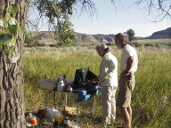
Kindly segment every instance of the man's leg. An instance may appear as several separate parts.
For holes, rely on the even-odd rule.
[[[120,108],[122,115],[124,121],[127,127],[127,128],[131,128],[131,119],[129,114],[128,109],[127,107],[120,107]]]
[[[130,104],[127,108],[127,110],[129,114],[130,120],[131,125],[132,123],[132,109]]]
[[[115,124],[116,114],[116,103],[115,96],[117,89],[118,88],[113,88],[112,90],[111,103],[111,119]]]
[[[111,102],[110,104],[111,98],[111,90],[106,86],[107,87],[103,87],[102,90],[102,98],[103,106],[104,120],[105,125],[112,123],[111,122],[111,108],[112,110],[111,106]]]

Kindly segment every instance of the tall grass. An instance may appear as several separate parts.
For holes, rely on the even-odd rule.
[[[138,70],[136,74],[136,87],[133,93],[132,105],[133,107],[133,126],[136,126],[138,128],[171,128],[171,77],[171,49],[159,49],[147,50],[143,50],[138,50],[139,56],[139,66]],[[45,108],[47,106],[53,106],[53,93],[49,93],[48,91],[42,90],[38,87],[38,81],[42,79],[57,79],[57,75],[65,75],[69,78],[74,78],[75,70],[79,68],[88,68],[96,74],[98,74],[99,66],[101,58],[96,54],[95,50],[89,49],[73,48],[68,49],[58,49],[58,51],[53,51],[43,52],[33,53],[35,52],[25,54],[24,63],[25,95],[25,105],[27,111],[35,111],[41,108]],[[96,98],[96,108],[95,112],[92,111],[93,105],[93,99],[79,103],[79,107],[83,115],[80,124],[87,128],[103,128],[102,119],[101,94],[99,95],[94,98]],[[57,94],[58,104],[57,102],[57,107],[61,108],[65,103],[65,94]],[[69,98],[68,102],[69,106],[76,106],[77,104],[75,101],[75,96],[69,93]],[[120,63],[120,52],[114,49],[113,52]],[[117,122],[120,122],[120,113],[117,108]]]

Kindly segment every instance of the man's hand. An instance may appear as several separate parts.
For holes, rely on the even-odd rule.
[[[95,83],[99,83],[99,81],[97,80],[93,80],[90,82]]]
[[[92,79],[92,80],[88,82],[92,83],[99,83],[99,80],[97,79]]]
[[[126,71],[125,71],[121,73],[121,76],[129,76],[130,74],[130,72]]]

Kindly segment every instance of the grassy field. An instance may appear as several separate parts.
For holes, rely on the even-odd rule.
[[[134,40],[133,43],[136,47],[153,47],[162,48],[166,48],[170,47],[171,49],[171,39],[145,39],[141,40]]]
[[[162,43],[160,44],[164,43],[162,44],[167,43],[171,43],[171,39],[145,39],[141,40],[136,40],[137,42],[145,44],[148,43]]]
[[[166,48],[170,47],[171,49],[171,39],[143,39],[139,40],[133,40],[132,42],[135,47],[153,47],[162,48]],[[61,45],[57,44],[57,41],[53,39],[51,40],[47,40],[43,39],[45,40],[39,40],[35,41],[33,44],[27,45],[26,43],[26,47],[38,46],[51,47],[61,47]],[[76,43],[71,44],[71,46],[76,46],[89,47],[97,44],[97,42],[90,42],[78,43],[74,42]],[[106,44],[113,45],[114,45],[114,42],[109,42]]]
[[[161,49],[155,48],[153,49],[138,49],[139,61],[139,66],[138,70],[136,74],[136,87],[133,94],[132,107],[133,105],[133,128],[171,128],[171,77],[171,49]],[[25,103],[26,111],[37,111],[38,109],[45,108],[48,106],[53,106],[53,94],[39,88],[38,85],[38,81],[42,79],[57,79],[57,75],[65,75],[69,78],[74,78],[75,70],[79,68],[88,68],[96,74],[98,74],[99,66],[101,58],[97,54],[94,49],[78,47],[71,47],[69,48],[60,48],[53,50],[39,50],[39,52],[33,50],[29,50],[25,55],[24,60],[24,71],[25,87],[24,85],[25,93]],[[87,101],[79,103],[79,107],[81,111],[81,117],[77,117],[77,121],[85,128],[103,128],[102,119],[102,115],[101,96],[100,94],[94,98],[96,98],[96,109],[94,113],[93,108],[93,104],[94,100],[93,98]],[[61,109],[65,104],[65,94],[57,94],[57,98],[62,99],[57,102],[57,108]],[[77,103],[75,101],[75,96],[69,93],[69,97],[68,106],[77,106]],[[117,58],[120,63],[120,51],[113,49],[112,52]],[[121,123],[120,113],[117,107],[117,123]]]

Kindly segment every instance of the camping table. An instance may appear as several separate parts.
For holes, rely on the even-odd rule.
[[[60,95],[61,93],[65,93],[65,106],[68,106],[68,93],[72,94],[76,94],[77,96],[77,93],[67,92],[62,91],[62,92],[57,91],[59,96],[58,100],[59,98],[60,100]],[[95,111],[96,99],[94,95],[93,97],[93,110],[92,108],[94,114]],[[54,105],[55,109],[57,104],[56,103],[56,91],[54,91]],[[79,102],[77,102],[77,113],[78,115],[79,103]],[[58,102],[59,104],[59,99]],[[90,99],[92,99],[91,97]],[[59,106],[59,105],[58,104],[58,106]]]

